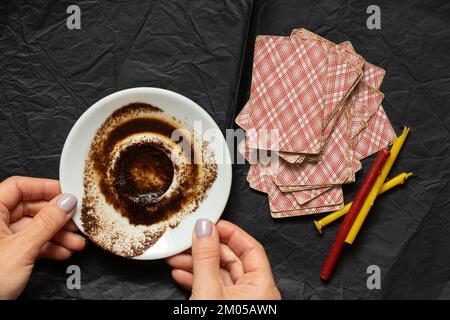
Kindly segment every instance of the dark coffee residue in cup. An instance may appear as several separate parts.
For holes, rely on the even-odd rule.
[[[99,190],[108,204],[113,206],[115,210],[128,220],[131,226],[147,226],[167,220],[170,227],[175,227],[181,219],[170,219],[186,209],[185,215],[196,209],[217,177],[217,165],[213,164],[206,165],[190,163],[184,166],[182,183],[172,192],[170,197],[162,197],[172,184],[174,173],[177,168],[168,155],[167,146],[156,142],[143,141],[129,146],[119,153],[114,162],[112,156],[115,146],[130,135],[139,134],[158,134],[170,138],[177,127],[175,122],[167,118],[153,115],[162,113],[161,109],[145,103],[132,103],[117,110],[108,118],[97,132],[91,147],[85,166],[84,180],[85,190],[83,201],[81,218],[85,231],[91,239],[104,248],[122,256],[135,256],[141,254],[161,236],[163,232],[144,232],[144,237],[137,243],[131,243],[121,246],[117,243],[106,243],[105,239],[112,241],[124,241],[123,230],[118,230],[116,235],[107,235],[103,232],[114,232],[114,223],[106,227],[102,225],[104,218],[99,210],[99,194],[95,194],[94,190]],[[193,160],[197,151],[191,146],[191,155]],[[97,189],[92,187],[97,183]]]

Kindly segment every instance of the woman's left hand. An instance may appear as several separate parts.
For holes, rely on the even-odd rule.
[[[75,234],[78,230],[71,220],[72,215],[77,203],[76,197],[70,194],[60,194],[59,182],[55,180],[24,177],[11,177],[0,183],[0,299],[13,299],[18,297],[25,287],[31,274],[36,259],[40,257],[57,260],[66,260],[76,251],[82,250],[86,246],[86,241],[81,235]]]

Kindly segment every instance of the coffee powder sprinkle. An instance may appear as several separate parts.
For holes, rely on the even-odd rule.
[[[144,252],[160,238],[167,228],[175,228],[185,216],[195,211],[216,179],[217,175],[217,166],[214,162],[214,156],[207,144],[203,142],[198,149],[191,129],[181,137],[184,142],[189,141],[188,150],[180,149],[171,138],[173,132],[178,129],[185,129],[179,132],[186,132],[187,128],[172,118],[165,116],[161,109],[145,103],[132,103],[113,112],[96,132],[84,167],[84,194],[82,203],[81,218],[84,229],[89,238],[103,248],[113,253],[126,257],[138,256]],[[193,160],[200,156],[203,161],[198,164]]]

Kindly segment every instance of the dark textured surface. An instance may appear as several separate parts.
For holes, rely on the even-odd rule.
[[[233,187],[224,217],[238,224],[263,243],[271,260],[275,276],[284,297],[296,299],[450,298],[450,191],[449,187],[450,49],[450,4],[446,1],[302,1],[296,0],[256,1],[250,20],[250,1],[170,1],[120,1],[116,4],[97,1],[55,2],[32,1],[32,5],[17,0],[0,3],[0,130],[0,178],[15,174],[57,178],[60,151],[71,126],[82,112],[101,97],[120,89],[137,86],[157,86],[180,92],[203,106],[224,129],[233,126],[233,118],[248,97],[253,41],[255,34],[289,34],[294,27],[305,27],[336,42],[350,40],[357,51],[369,61],[386,68],[387,74],[381,90],[387,95],[383,104],[398,133],[402,124],[411,125],[412,131],[391,175],[411,170],[416,174],[406,185],[390,191],[379,199],[351,250],[346,250],[331,282],[325,285],[319,279],[320,269],[338,228],[337,223],[326,229],[323,236],[318,235],[312,224],[313,217],[301,217],[284,220],[271,220],[265,195],[250,190],[245,179],[248,166],[234,165]],[[169,268],[161,261],[147,262],[122,260],[89,245],[86,251],[63,263],[39,262],[24,298],[153,298],[157,299],[184,298],[186,294],[171,281]],[[82,10],[82,30],[70,31],[65,28],[65,10],[68,4],[79,4]],[[65,268],[71,264],[78,264],[82,271],[82,290],[67,291]],[[381,30],[367,30],[366,25],[366,7],[374,3],[381,7]],[[368,290],[366,268],[372,264],[380,265],[382,290]],[[345,198],[351,199],[369,166],[370,158],[354,184],[345,187]],[[246,56],[239,94],[239,72],[244,48]],[[251,22],[247,46],[245,42],[249,21]]]
[[[93,103],[112,92],[130,87],[151,86],[173,90],[190,98],[206,109],[223,130],[233,124],[236,98],[252,1],[243,0],[212,1],[208,0],[184,1],[77,1],[1,1],[0,72],[0,163],[0,179],[16,174],[57,178],[60,153],[67,135],[76,119]],[[104,299],[119,298],[182,299],[187,294],[176,286],[164,261],[148,262],[130,261],[112,256],[89,244],[87,250],[65,263],[42,262],[37,265],[30,284],[24,294],[24,298],[89,298]],[[82,272],[82,289],[70,291],[66,287],[66,267],[71,264],[79,265]],[[66,25],[66,7],[75,3],[81,7],[81,30],[67,30]]]

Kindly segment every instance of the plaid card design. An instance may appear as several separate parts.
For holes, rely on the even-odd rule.
[[[250,98],[235,120],[238,125],[246,131],[246,139],[239,144],[238,151],[251,163],[247,176],[250,187],[267,194],[272,217],[279,218],[319,213],[341,209],[344,203],[342,184],[355,181],[355,173],[362,168],[360,160],[377,152],[395,139],[396,135],[381,104],[384,96],[379,89],[386,72],[381,68],[369,63],[356,53],[351,43],[347,41],[338,45],[305,29],[294,29],[290,36],[257,36],[255,47]]]
[[[275,40],[271,37],[263,37],[256,42],[252,86],[252,91],[254,92],[239,118],[240,123],[253,123],[253,130],[248,136],[248,144],[250,148],[256,148],[299,153],[317,153],[318,151],[323,110],[324,88],[327,59],[325,52],[317,41],[307,40],[299,42],[286,38]],[[275,137],[270,138],[270,132],[275,133]]]

